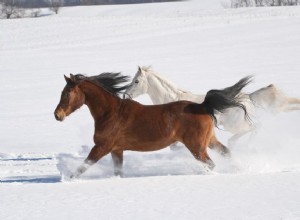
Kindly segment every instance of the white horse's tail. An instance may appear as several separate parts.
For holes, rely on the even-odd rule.
[[[290,104],[300,104],[300,99],[298,98],[288,98],[289,105]]]
[[[284,111],[286,112],[291,111],[300,110],[300,99],[298,98],[288,98],[288,104],[290,104],[286,107],[285,107]]]

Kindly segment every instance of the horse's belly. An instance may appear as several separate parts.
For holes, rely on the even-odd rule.
[[[142,152],[150,151],[154,151],[162,149],[170,145],[176,141],[166,140],[161,140],[159,141],[152,141],[142,142],[142,141],[134,143],[128,144],[124,144],[124,150],[139,151],[144,151]]]

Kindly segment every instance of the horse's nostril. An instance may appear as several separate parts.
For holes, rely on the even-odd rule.
[[[64,113],[63,115],[61,111],[55,111],[54,114],[56,120],[61,121],[64,119]]]
[[[54,113],[55,119],[58,120],[58,117],[55,111]]]

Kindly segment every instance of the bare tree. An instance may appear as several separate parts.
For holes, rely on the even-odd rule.
[[[299,5],[299,2],[300,0],[231,0],[231,7],[233,8],[244,7],[261,6],[286,6]]]
[[[0,0],[0,14],[4,16],[5,18],[10,19],[12,17],[23,17],[24,13],[24,11],[23,9],[19,7],[18,2],[15,0]]]
[[[51,10],[57,14],[58,14],[58,13],[60,9],[63,5],[63,1],[61,0],[49,0],[49,2],[50,10]]]
[[[255,0],[255,3],[257,7],[265,6],[264,5],[264,0]],[[274,1],[276,0],[271,0]]]
[[[41,13],[41,9],[39,8],[34,8],[36,9],[32,9],[31,12],[31,16],[34,17],[39,17]]]

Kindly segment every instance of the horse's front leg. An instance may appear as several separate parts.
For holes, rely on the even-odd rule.
[[[80,176],[82,174],[91,166],[104,156],[108,154],[111,150],[110,148],[102,147],[104,146],[95,145],[90,152],[88,156],[85,160],[83,164],[79,166],[75,172],[70,178],[76,178]]]
[[[122,169],[123,161],[123,150],[115,150],[111,152],[111,154],[113,162],[114,168],[114,174],[115,176],[119,176],[122,177],[123,175]]]

